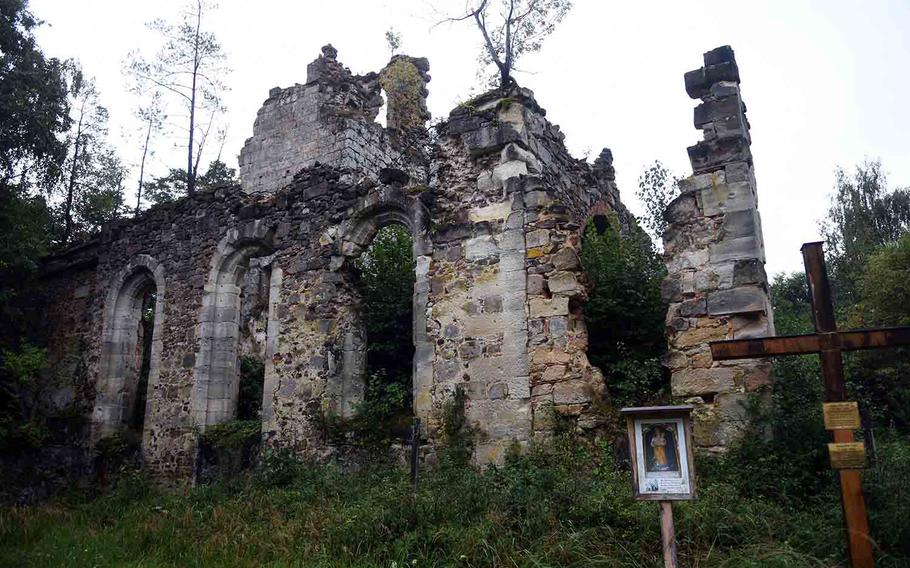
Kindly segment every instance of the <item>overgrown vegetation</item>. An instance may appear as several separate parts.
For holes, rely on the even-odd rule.
[[[375,449],[387,446],[389,442],[406,438],[412,415],[413,310],[412,299],[415,280],[412,237],[408,229],[402,225],[392,224],[379,230],[368,248],[355,263],[360,273],[359,287],[362,297],[363,320],[366,330],[367,351],[366,386],[364,400],[356,406],[354,418],[346,421],[334,421],[330,428],[349,434],[348,439]]]
[[[299,462],[285,453],[271,454],[257,474],[178,494],[157,491],[137,478],[127,478],[115,489],[90,502],[77,494],[55,505],[5,509],[0,515],[0,564],[12,566],[305,566],[309,567],[442,566],[654,566],[660,564],[659,530],[656,504],[632,501],[627,472],[615,469],[606,446],[588,446],[566,436],[524,455],[512,454],[503,467],[477,471],[444,459],[440,468],[424,472],[416,492],[401,468],[381,466],[350,473],[336,467]],[[681,564],[688,566],[842,566],[845,544],[836,493],[800,500],[781,499],[754,491],[750,468],[713,469],[702,464],[698,500],[674,506]],[[898,445],[883,444],[887,464],[868,477],[880,567],[905,566],[908,560],[906,525],[900,512],[910,506],[903,482],[910,474],[910,455]]]
[[[660,284],[666,273],[664,265],[646,234],[636,225],[625,234],[621,233],[618,218],[613,214],[598,219],[599,223],[591,222],[586,229],[581,259],[583,267],[593,287],[585,311],[589,340],[588,355],[592,363],[604,372],[606,386],[614,406],[639,405],[655,401],[662,397],[668,382],[660,363],[660,357],[665,349],[664,330],[665,304],[661,301]]]

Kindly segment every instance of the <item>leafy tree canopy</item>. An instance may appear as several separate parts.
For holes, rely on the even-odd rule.
[[[172,168],[167,175],[153,179],[144,185],[145,197],[154,205],[175,201],[187,195],[186,176],[186,170],[178,168]],[[204,191],[221,186],[237,184],[236,171],[219,160],[210,162],[207,172],[197,178],[197,189]]]
[[[26,0],[0,0],[0,191],[10,191],[14,186],[24,190],[36,184],[40,187],[54,174],[53,165],[60,162],[65,151],[64,143],[57,137],[69,127],[70,121],[65,78],[67,63],[54,58],[47,59],[37,45],[32,31],[41,23],[28,10]]]
[[[657,398],[666,381],[660,363],[660,357],[664,350],[664,320],[667,306],[661,300],[660,285],[666,274],[664,265],[646,234],[637,225],[626,235],[620,232],[618,217],[609,215],[604,231],[600,234],[592,221],[586,229],[582,254],[582,265],[593,286],[593,291],[586,306],[586,317],[589,334],[588,354],[591,362],[603,370],[608,390],[613,398],[620,403],[630,402],[639,403]]]

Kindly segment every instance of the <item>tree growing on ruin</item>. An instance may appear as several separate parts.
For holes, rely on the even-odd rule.
[[[498,72],[498,87],[505,90],[515,82],[512,74],[515,69],[515,62],[524,54],[539,51],[545,38],[550,35],[572,6],[571,0],[480,0],[472,3],[473,7],[460,16],[446,19],[446,21],[473,21],[484,40],[480,60],[484,67],[494,64]]]
[[[645,207],[645,211],[640,220],[645,229],[659,250],[662,244],[662,236],[667,228],[667,222],[664,216],[664,212],[669,204],[679,193],[678,179],[660,160],[655,160],[638,178],[639,189],[635,194]]]
[[[187,166],[186,171],[186,190],[191,196],[196,191],[198,169],[205,144],[220,114],[224,112],[222,97],[227,88],[223,80],[228,71],[224,64],[225,56],[220,43],[215,35],[204,27],[207,15],[215,6],[204,0],[193,0],[182,13],[179,22],[171,23],[159,19],[150,23],[149,27],[161,35],[163,44],[154,59],[148,60],[137,52],[131,53],[127,61],[127,71],[135,77],[140,90],[150,90],[158,89],[178,100],[186,110],[182,126],[174,125],[186,135]]]

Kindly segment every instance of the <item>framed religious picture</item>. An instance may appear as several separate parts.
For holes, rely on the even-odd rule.
[[[691,436],[690,416],[693,406],[674,406],[625,408],[621,412],[626,416],[631,461],[633,492],[636,499],[665,501],[670,500],[687,500],[695,497],[695,476]]]

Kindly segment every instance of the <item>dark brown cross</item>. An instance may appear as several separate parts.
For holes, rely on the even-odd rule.
[[[837,331],[825,261],[821,242],[803,244],[802,250],[809,288],[816,334],[711,342],[712,357],[714,361],[815,353],[820,355],[826,402],[844,401],[846,397],[842,351],[910,345],[910,327],[841,331]],[[861,474],[859,469],[840,469],[839,474],[843,510],[853,568],[871,568],[874,564],[867,516],[861,484]],[[832,431],[833,443],[855,442],[853,430],[836,429]]]

